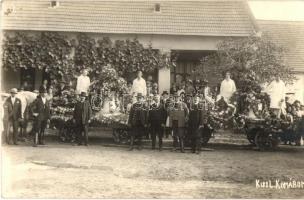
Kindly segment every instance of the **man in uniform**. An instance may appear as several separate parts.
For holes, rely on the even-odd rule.
[[[141,92],[136,95],[137,100],[132,106],[130,110],[128,123],[131,128],[131,135],[130,146],[129,150],[133,150],[135,138],[139,139],[138,140],[138,149],[141,150],[142,148],[141,143],[142,137],[144,134],[145,129],[147,126],[147,110],[146,106],[144,102],[144,97]]]
[[[166,111],[163,104],[161,103],[160,102],[160,97],[159,95],[155,95],[153,98],[153,102],[150,107],[149,111],[149,115],[148,120],[150,128],[152,141],[152,149],[155,149],[156,137],[157,134],[159,141],[159,148],[160,152],[162,150],[162,146],[163,130],[165,125],[166,117]]]
[[[15,146],[16,144],[17,146],[17,137],[19,122],[22,117],[21,105],[21,101],[20,99],[16,97],[17,91],[16,87],[10,90],[11,96],[7,98],[3,105],[4,109],[4,118],[3,116],[4,131],[6,138],[6,140],[7,144],[11,144],[11,140]],[[10,127],[13,126],[13,134],[10,133]]]
[[[34,147],[38,146],[37,145],[37,144],[44,145],[44,135],[45,129],[50,121],[50,107],[49,102],[46,98],[47,92],[47,90],[43,88],[40,88],[39,93],[39,95],[33,103],[30,108],[31,112],[35,118],[35,128]]]
[[[73,120],[76,125],[76,132],[77,130],[76,136],[76,140],[78,143],[78,145],[82,145],[83,142],[85,146],[88,146],[88,128],[90,121],[92,110],[91,111],[91,106],[88,100],[88,97],[86,92],[81,92],[80,99],[81,100],[77,102],[74,109]],[[84,133],[84,135],[81,134]]]
[[[181,101],[180,97],[176,94],[174,94],[175,100],[173,108],[168,110],[169,120],[169,125],[172,129],[173,133],[173,151],[176,151],[177,146],[179,143],[181,152],[184,153],[184,137],[186,124],[189,112],[189,111],[186,104],[185,103]]]
[[[196,153],[199,154],[201,150],[201,128],[203,128],[206,123],[206,110],[204,105],[206,105],[204,103],[200,102],[200,98],[199,95],[195,95],[193,102],[190,107],[189,112],[188,131],[189,137],[191,140],[191,147],[192,153]]]

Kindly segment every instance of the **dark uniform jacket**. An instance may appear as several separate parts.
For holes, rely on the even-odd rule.
[[[180,103],[175,103],[175,104],[174,108],[173,108],[168,111],[169,119],[169,126],[172,127],[173,121],[178,121],[178,127],[185,127],[186,125],[186,120],[188,116],[189,112],[189,109],[188,109],[186,104],[182,102],[178,102]]]
[[[22,116],[21,105],[21,101],[20,99],[15,97],[15,101],[13,105],[11,98],[12,97],[8,97],[4,103],[3,105],[4,109],[4,115],[3,120],[17,120],[21,118]]]
[[[85,100],[84,102],[80,102],[80,101],[76,103],[74,110],[74,112],[73,116],[76,122],[76,124],[79,124],[88,125],[89,122],[88,121],[90,120],[92,113],[91,107],[89,101]]]
[[[32,103],[30,107],[30,111],[33,115],[33,113],[38,113],[37,120],[41,120],[42,121],[50,119],[51,116],[50,111],[50,104],[48,100],[45,101],[45,104],[44,104],[42,99],[41,96],[38,96],[36,100]]]
[[[163,104],[159,103],[158,107],[156,104],[152,104],[150,107],[149,113],[148,120],[150,124],[156,124],[158,125],[165,124],[167,116],[167,113]]]
[[[189,128],[192,128],[197,129],[197,128],[205,123],[207,115],[206,110],[199,104],[193,104],[190,106],[189,115],[189,119],[188,124]]]
[[[132,126],[136,125],[138,121],[139,122],[144,126],[148,123],[147,122],[148,113],[147,108],[144,103],[137,102],[132,105],[129,115],[129,118],[128,123]]]

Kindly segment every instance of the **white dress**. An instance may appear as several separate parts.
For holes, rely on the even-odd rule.
[[[233,94],[236,90],[235,82],[231,79],[228,80],[224,79],[221,83],[220,92],[220,94],[223,98],[224,96],[225,101],[229,102],[231,97],[232,97]]]
[[[275,81],[275,80],[271,82],[266,89],[266,91],[270,97],[270,108],[272,108],[279,109],[283,107],[284,109],[285,101],[285,96],[286,88],[284,83],[281,79],[280,81]],[[280,101],[284,100],[283,101],[283,102]]]

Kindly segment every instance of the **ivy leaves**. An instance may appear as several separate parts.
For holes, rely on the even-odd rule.
[[[105,66],[110,66],[117,73],[116,80],[117,84],[122,84],[121,77],[130,77],[135,71],[140,70],[144,72],[152,72],[156,69],[174,66],[174,61],[171,61],[169,55],[163,54],[158,50],[154,49],[150,46],[146,48],[136,39],[132,40],[119,40],[113,41],[107,37],[97,38],[90,37],[86,34],[78,34],[76,38],[68,38],[64,35],[54,32],[38,32],[35,34],[29,34],[25,32],[17,32],[12,35],[5,35],[3,50],[3,69],[34,68],[42,69],[49,73],[54,84],[57,84],[60,79],[68,83],[74,82],[82,68],[88,68],[90,71],[90,76],[92,80],[103,78],[102,74],[106,71],[110,73],[111,70],[107,69],[105,71]],[[100,84],[106,81],[99,81]]]

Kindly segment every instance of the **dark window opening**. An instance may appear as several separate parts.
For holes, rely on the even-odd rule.
[[[56,7],[60,4],[59,3],[58,1],[51,1],[51,7]]]
[[[160,12],[161,10],[160,4],[158,3],[156,4],[155,5],[155,12]]]

